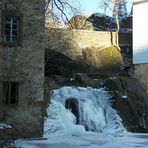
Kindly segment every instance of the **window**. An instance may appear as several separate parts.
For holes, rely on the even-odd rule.
[[[13,10],[7,11],[9,10],[5,11],[4,9],[3,14],[2,25],[3,27],[2,32],[2,36],[4,45],[18,45],[20,43],[21,39],[20,36],[21,38],[20,34],[21,36],[21,17],[20,13],[19,13],[16,11],[11,11]]]
[[[3,82],[3,103],[6,104],[18,104],[18,82],[11,82],[5,81],[7,82]]]
[[[19,33],[18,35],[19,31],[19,22],[17,18],[16,17],[12,17],[8,16],[5,18],[5,29],[4,38],[4,42],[8,42],[12,43],[16,42],[15,43],[18,41],[18,37]]]

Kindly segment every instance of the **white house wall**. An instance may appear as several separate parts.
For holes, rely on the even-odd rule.
[[[148,63],[148,2],[142,2],[140,3],[135,3],[133,9],[133,64],[135,64]]]

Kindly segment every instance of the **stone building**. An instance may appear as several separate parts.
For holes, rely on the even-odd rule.
[[[44,9],[45,7],[44,0],[24,0],[26,1],[18,0],[12,0],[14,1],[6,0],[0,0],[0,123],[10,124],[12,127],[11,131],[8,131],[12,134],[15,133],[15,135],[25,137],[33,136],[37,136],[42,134],[43,126],[43,119],[44,91],[43,87],[44,79],[44,46],[43,42],[44,24]]]
[[[132,0],[133,2],[133,62],[135,70],[134,69],[135,73],[134,76],[139,79],[139,80],[144,86],[145,90],[147,90],[148,92],[148,32],[148,21],[147,17],[148,13],[148,1],[146,0]]]

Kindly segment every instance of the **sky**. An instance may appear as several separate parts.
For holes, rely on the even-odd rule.
[[[73,10],[69,7],[66,7],[65,11],[66,15],[68,18],[69,19],[75,15],[80,14],[86,14],[90,15],[94,13],[104,13],[103,9],[100,8],[100,3],[98,2],[102,0],[66,0],[70,5],[77,9],[77,11],[70,11]],[[131,0],[126,0],[127,4],[126,7],[127,5],[127,11],[129,15],[131,11],[132,4]],[[62,13],[59,10],[58,11],[56,7],[55,12],[56,16],[57,14],[61,17],[60,13]],[[111,11],[108,11],[107,15],[112,16],[112,15]],[[61,18],[60,19],[61,21]]]
[[[90,3],[90,0],[82,0],[79,2],[80,8],[81,10],[82,8],[82,11],[90,13],[95,12],[99,11],[98,10],[98,4],[99,6],[98,0],[92,0]]]
[[[101,12],[102,11],[99,7],[99,0],[81,0],[77,3],[79,3],[78,6],[79,8],[80,6],[80,10],[85,13],[90,13]],[[127,11],[130,12],[131,10],[132,3],[131,0],[126,0],[127,2]]]

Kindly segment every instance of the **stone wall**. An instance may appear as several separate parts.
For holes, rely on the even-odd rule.
[[[3,101],[2,94],[0,95],[1,105],[0,112],[2,113],[0,121],[8,124],[12,126],[15,131],[14,133],[19,136],[25,137],[41,135],[43,130],[43,105],[44,97],[43,93],[44,93],[43,87],[44,79],[44,46],[43,42],[44,24],[44,1],[32,0],[34,1],[14,1],[14,4],[7,2],[7,0],[0,0],[0,29],[3,30],[2,25],[2,10],[4,9],[17,11],[22,14],[22,33],[21,35],[22,41],[20,45],[12,46],[2,45],[2,35],[0,31],[0,70],[0,84],[2,89],[2,85],[4,81],[17,82],[19,86],[19,91],[18,104],[12,105],[11,103],[10,105],[2,104]],[[2,90],[0,92],[3,93]]]
[[[115,32],[110,32],[96,31],[78,30],[59,29],[55,28],[47,28],[46,31],[46,49],[51,50],[55,50],[61,52],[66,55],[74,59],[77,57],[82,55],[82,49],[84,49],[90,47],[98,47],[101,49],[114,45],[116,45],[116,39]],[[124,33],[120,34],[121,37],[119,41],[122,46],[131,46],[132,42],[131,41],[131,34],[126,34],[128,33],[122,34]]]
[[[78,56],[82,55],[82,49],[89,47],[103,47],[101,48],[107,47],[113,45],[115,45],[115,33],[105,32],[99,32],[79,30],[74,30],[62,29],[52,28],[50,29],[46,29],[46,49],[59,51],[72,58],[76,58]]]

